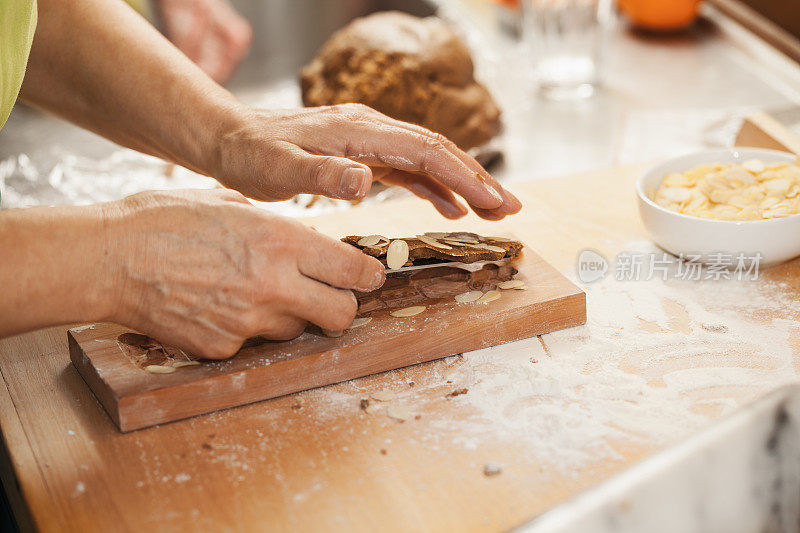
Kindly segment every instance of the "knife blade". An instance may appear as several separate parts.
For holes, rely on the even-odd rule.
[[[495,261],[477,261],[472,263],[450,262],[433,263],[421,265],[413,265],[396,269],[386,269],[385,272],[387,276],[393,274],[417,270],[430,269],[428,268],[451,267],[459,268],[471,272],[475,272],[481,270],[486,264],[493,264],[501,266],[510,262],[513,258],[508,258]]]

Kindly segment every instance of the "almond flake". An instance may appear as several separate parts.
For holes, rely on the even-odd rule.
[[[523,280],[517,279],[511,279],[513,280],[504,281],[498,284],[498,288],[507,290],[508,289],[517,289],[522,287],[526,284]]]
[[[462,293],[455,296],[455,300],[459,303],[466,303],[473,302],[477,300],[483,296],[483,293],[480,291],[467,291],[469,292]]]
[[[178,368],[190,366],[199,366],[200,362],[195,360],[192,360],[188,361],[178,361],[173,363],[172,366],[174,368]]]
[[[158,365],[149,365],[145,367],[146,372],[157,374],[163,374],[172,373],[176,371],[175,367],[170,367]]]
[[[378,401],[368,401],[367,405],[362,409],[368,414],[372,414],[382,409],[387,405],[386,402]]]
[[[420,241],[433,247],[448,250],[452,250],[452,247],[445,244],[441,243],[434,238],[429,237],[424,235],[417,235],[417,237]]]
[[[448,234],[447,233],[439,232],[427,232],[423,235],[436,239],[438,239],[447,238]]]
[[[390,315],[396,317],[409,317],[417,315],[426,310],[426,306],[413,306],[409,307],[400,309],[390,312]]]
[[[350,326],[345,329],[353,329],[367,324],[371,322],[372,321],[372,317],[358,317],[353,320],[353,321]]]
[[[413,413],[405,407],[398,405],[394,404],[390,404],[387,409],[387,416],[399,422],[403,422],[414,417]]]
[[[751,159],[743,162],[741,166],[751,173],[760,173],[766,170],[766,165],[761,160],[755,159]]]
[[[377,245],[380,242],[386,238],[379,235],[370,235],[361,238],[357,243],[359,246],[370,247]]]
[[[500,253],[501,252],[505,254],[506,252],[505,248],[500,247],[487,244],[483,243],[478,243],[480,244],[475,244],[474,247]]]
[[[479,242],[478,238],[474,235],[470,234],[466,232],[452,232],[448,234],[447,238],[459,241],[463,241],[475,243]]]
[[[393,391],[389,390],[383,390],[370,394],[370,397],[375,400],[383,402],[388,402],[395,399],[397,395]]]
[[[475,245],[479,243],[468,242],[464,242],[450,239],[442,239],[443,241],[444,242],[450,245],[458,247],[459,246],[475,247]]]
[[[398,239],[391,242],[388,248],[386,257],[387,265],[390,269],[396,269],[400,268],[408,261],[409,255],[409,247],[405,240]]]
[[[467,244],[477,244],[481,241],[475,240],[477,239],[465,238],[448,237],[441,239],[447,242],[453,242]]]
[[[322,331],[327,337],[338,338],[336,337],[341,337],[343,333],[343,331],[339,331],[329,330],[323,328]]]
[[[479,303],[487,303],[499,299],[501,296],[500,292],[496,290],[491,290],[482,295],[477,301]]]
[[[493,237],[487,237],[484,239],[489,240],[490,240],[498,242],[513,242],[513,239],[508,239],[510,238],[491,236]]]

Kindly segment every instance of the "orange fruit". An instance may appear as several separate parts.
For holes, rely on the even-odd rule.
[[[618,6],[631,20],[635,25],[653,29],[677,29],[689,25],[696,17],[701,0],[618,0]]]

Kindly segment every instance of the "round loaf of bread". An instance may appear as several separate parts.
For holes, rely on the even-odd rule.
[[[355,20],[332,36],[312,61],[302,69],[301,78],[303,103],[308,106],[330,105],[355,102],[362,103],[396,119],[417,124],[444,135],[465,150],[485,143],[500,131],[500,112],[488,91],[474,80],[472,62],[468,49],[452,30],[441,19],[434,17],[420,18],[397,12],[381,12]]]

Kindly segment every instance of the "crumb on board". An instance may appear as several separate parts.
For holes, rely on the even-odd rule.
[[[468,392],[468,388],[461,388],[454,390],[446,395],[447,398],[454,397],[465,394]]]
[[[707,331],[715,333],[725,333],[728,331],[728,327],[723,324],[702,324],[702,328]]]
[[[502,467],[498,464],[493,462],[489,462],[484,465],[483,469],[483,473],[486,477],[490,477],[498,475],[502,472]]]

